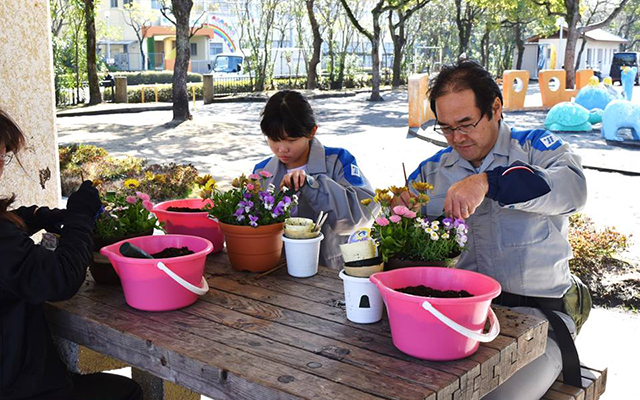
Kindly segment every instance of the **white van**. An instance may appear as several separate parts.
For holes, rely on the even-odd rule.
[[[216,77],[224,77],[241,76],[245,75],[244,61],[244,57],[242,54],[234,53],[218,53],[212,61],[209,73]]]

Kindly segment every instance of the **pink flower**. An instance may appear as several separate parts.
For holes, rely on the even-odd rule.
[[[383,217],[377,217],[375,221],[375,223],[379,225],[380,226],[386,226],[389,224],[389,220],[387,218]]]
[[[274,175],[267,171],[260,171],[259,173],[261,176],[265,178],[269,178],[273,176]]]
[[[153,204],[152,202],[148,200],[144,200],[142,204],[143,204],[143,206],[147,211],[151,212],[153,208]]]
[[[142,200],[145,201],[150,201],[150,196],[144,193],[140,192],[136,192],[137,197]]]
[[[136,204],[138,200],[139,199],[135,196],[127,196],[126,198],[126,202],[130,204]]]
[[[393,215],[389,217],[389,220],[394,223],[399,223],[401,220],[402,219],[401,216],[397,215]]]
[[[410,212],[411,212],[407,207],[398,205],[400,206],[397,206],[393,207],[393,212],[398,215],[403,216]]]
[[[250,184],[247,184],[246,188],[248,188],[246,189],[250,191],[254,190],[255,186],[253,184],[249,183]]]
[[[416,217],[416,212],[415,212],[408,210],[404,215],[405,218],[412,219]]]
[[[255,180],[259,180],[260,178],[261,177],[257,174],[253,173],[254,174],[249,175],[249,179]]]

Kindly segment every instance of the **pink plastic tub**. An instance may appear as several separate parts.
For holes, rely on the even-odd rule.
[[[199,295],[205,294],[209,288],[203,275],[206,257],[213,249],[211,242],[204,238],[182,235],[157,235],[132,238],[102,248],[99,252],[108,258],[121,280],[126,302],[133,308],[148,311],[162,311],[173,310],[187,306],[195,302]],[[156,253],[168,247],[188,247],[194,254],[171,258],[155,259],[143,259],[131,258],[122,256],[119,250],[121,244],[126,241],[149,253]]]
[[[170,207],[202,208],[207,203],[211,204],[211,200],[195,199],[181,199],[163,202],[154,206],[153,211],[161,223],[164,222],[164,227],[169,234],[180,234],[198,236],[207,239],[213,244],[214,248],[213,252],[217,252],[221,251],[224,245],[224,235],[217,222],[209,218],[207,212],[197,212],[189,213],[166,211]]]
[[[467,357],[476,351],[480,342],[490,342],[499,334],[499,323],[490,307],[491,300],[499,295],[501,291],[500,285],[496,280],[479,273],[451,268],[431,267],[414,267],[373,274],[369,279],[378,287],[386,306],[394,345],[403,352],[418,358],[430,360],[453,360]],[[409,295],[393,289],[422,285],[441,290],[466,290],[475,296],[468,298],[431,298]],[[482,333],[488,315],[492,326],[487,334]]]

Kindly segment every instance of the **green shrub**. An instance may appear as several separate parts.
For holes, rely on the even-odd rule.
[[[592,220],[583,214],[576,214],[570,217],[569,235],[568,236],[573,252],[573,258],[569,262],[572,272],[579,276],[584,282],[592,282],[602,275],[607,267],[607,260],[614,257],[628,248],[630,244],[630,238],[616,231],[615,228],[609,227],[602,229],[597,229]]]
[[[81,145],[72,145],[59,147],[60,160],[60,173],[63,195],[68,196],[78,187],[83,180],[90,179],[95,182],[101,193],[122,191],[125,181],[134,180],[141,190],[148,194],[154,202],[170,199],[187,197],[194,188],[198,170],[191,164],[181,165],[173,163],[147,165],[147,160],[129,156],[121,158],[112,157],[103,149],[97,146]]]
[[[155,102],[155,90],[153,86],[139,86],[137,87],[128,87],[127,91],[128,101],[130,103],[142,103],[142,90],[144,90],[144,103]],[[172,102],[172,85],[155,85],[158,89],[158,102]],[[195,88],[196,100],[202,100],[203,96],[203,83],[192,83],[187,85],[189,101],[193,100],[193,88]]]
[[[171,84],[173,81],[173,71],[140,71],[136,72],[119,72],[115,73],[115,77],[127,77],[127,86],[159,84]],[[189,72],[187,78],[187,82],[202,82],[202,76],[203,75]]]

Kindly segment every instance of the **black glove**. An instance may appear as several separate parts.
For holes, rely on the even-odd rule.
[[[103,206],[100,200],[98,192],[93,186],[92,181],[88,180],[83,182],[79,189],[70,196],[67,202],[67,210],[72,213],[87,215],[93,218],[97,218]]]
[[[493,199],[504,205],[510,205],[525,202],[543,196],[551,191],[550,187],[542,177],[536,173],[534,169],[522,162],[516,162],[508,167],[499,167],[487,172],[489,187],[486,197]]]
[[[54,209],[50,209],[47,207],[41,207],[36,210],[34,217],[35,223],[37,227],[44,229],[48,232],[55,233],[61,233],[61,226],[63,222],[64,218],[66,214],[66,210]]]

